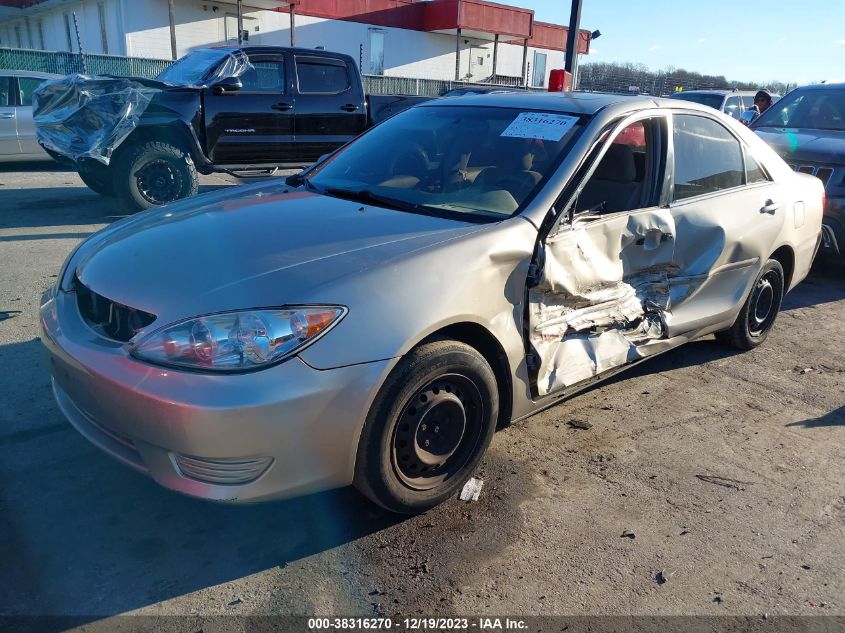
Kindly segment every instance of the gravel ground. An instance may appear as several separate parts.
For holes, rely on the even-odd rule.
[[[743,355],[704,339],[645,363],[613,380],[497,434],[478,474],[485,482],[479,503],[451,501],[424,515],[404,520],[385,514],[348,489],[258,506],[222,506],[185,498],[165,490],[100,453],[67,424],[53,402],[36,314],[38,297],[53,281],[64,258],[78,241],[121,215],[117,204],[84,188],[74,173],[7,165],[0,172],[0,311],[17,311],[0,326],[0,614],[80,615],[93,619],[121,613],[190,614],[452,615],[457,614],[764,614],[845,614],[845,392],[845,274],[820,267],[789,296],[769,342]],[[233,178],[206,177],[202,190],[231,185]],[[572,421],[589,421],[589,429],[573,428]]]

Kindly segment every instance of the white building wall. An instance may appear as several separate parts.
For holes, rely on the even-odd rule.
[[[82,48],[86,53],[97,54],[105,53],[105,49],[100,22],[98,5],[102,4],[105,16],[107,47],[110,54],[125,54],[124,38],[120,27],[119,18],[120,0],[72,0],[43,9],[34,8],[26,13],[26,17],[7,21],[0,25],[0,38],[3,46],[17,47],[15,27],[19,27],[22,34],[21,47],[27,48],[41,49],[41,38],[39,34],[39,23],[43,34],[43,48],[47,50],[68,51],[79,51],[79,46],[73,21],[73,14],[76,14]],[[70,20],[71,44],[69,49],[65,24],[65,13]]]
[[[15,47],[15,25],[19,26],[24,48],[39,48],[37,25],[41,21],[46,50],[68,50],[63,14],[76,12],[83,50],[88,53],[103,53],[103,45],[97,4],[101,1],[105,10],[109,53],[139,57],[171,59],[171,46],[167,0],[68,0],[58,6],[28,13],[29,28],[23,18],[0,23],[0,38],[2,45]],[[384,33],[384,75],[449,80],[455,77],[455,36],[306,16],[299,13],[296,17],[296,45],[305,48],[322,48],[347,54],[360,63],[365,73],[370,69],[370,29],[376,29]],[[179,0],[175,6],[177,55],[181,56],[193,49],[236,39],[236,6],[203,0]],[[290,20],[289,13],[251,8],[246,0],[244,11],[244,28],[250,32],[249,44],[290,46]],[[492,74],[493,42],[461,38],[460,78],[481,82]],[[523,49],[521,42],[511,44],[499,42],[497,74],[521,77]],[[547,54],[545,86],[551,69],[563,67],[563,52],[528,47],[527,74],[531,81],[535,50]],[[71,24],[72,50],[78,51],[75,33]]]

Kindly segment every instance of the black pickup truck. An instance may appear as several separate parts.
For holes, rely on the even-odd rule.
[[[73,164],[86,184],[100,194],[119,197],[132,209],[143,209],[193,195],[198,191],[198,173],[226,172],[244,176],[278,168],[305,166],[341,146],[372,125],[427,98],[400,96],[366,96],[356,64],[350,56],[321,50],[259,46],[197,49],[180,59],[153,80],[138,78],[72,76],[46,83],[37,90],[34,115],[39,141],[58,162]]]

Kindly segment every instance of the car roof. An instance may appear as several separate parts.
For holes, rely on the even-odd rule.
[[[845,89],[845,82],[837,82],[835,83],[828,83],[812,84],[798,87],[794,90],[814,90],[837,89]]]
[[[607,93],[579,92],[533,92],[521,91],[483,94],[468,94],[454,101],[450,99],[448,105],[457,107],[480,106],[511,108],[527,108],[549,112],[569,113],[591,115],[610,106],[618,106],[623,110],[635,110],[658,107],[679,108],[678,101],[656,97],[637,95],[623,95]],[[710,108],[691,102],[684,102],[683,107],[687,109],[699,109],[708,113]],[[416,107],[434,107],[444,103],[438,100],[422,102]]]
[[[654,104],[654,99],[650,97],[619,95],[604,93],[570,92],[504,92],[481,94],[466,94],[459,101],[451,102],[462,107],[476,105],[510,108],[529,108],[540,109],[552,112],[564,112],[590,115],[607,106],[612,104],[629,102],[633,104],[638,102]],[[427,107],[438,104],[437,100],[419,104]]]
[[[757,91],[744,90],[714,89],[697,89],[693,90],[685,90],[671,95],[672,98],[683,98],[683,95],[688,94],[703,94],[726,95],[738,95],[742,96],[747,95],[754,95]]]
[[[0,76],[29,77],[47,79],[55,79],[64,77],[64,75],[34,71],[22,70],[0,70]]]
[[[296,54],[305,54],[319,56],[323,55],[337,58],[352,59],[352,57],[346,54],[320,49],[263,45],[241,46],[226,44],[221,45],[201,46],[193,50],[207,49],[222,50],[233,52],[241,50],[248,54],[253,52],[260,53],[277,53],[292,52]]]

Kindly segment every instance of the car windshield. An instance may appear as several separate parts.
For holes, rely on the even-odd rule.
[[[754,125],[755,128],[768,127],[808,128],[812,129],[845,131],[845,89],[831,89],[818,89],[796,90],[779,101],[763,113]]]
[[[670,98],[690,101],[717,109],[721,108],[724,97],[720,94],[698,93],[693,93],[681,92],[670,96]]]
[[[473,216],[477,219],[500,219],[518,212],[538,190],[569,150],[583,128],[583,117],[571,114],[530,111],[512,108],[462,106],[423,106],[406,110],[377,126],[308,174],[308,184],[328,195],[345,196],[399,209],[450,217],[460,214]]]
[[[157,76],[157,80],[173,85],[188,86],[194,86],[203,84],[205,80],[211,77],[221,61],[229,55],[229,51],[221,49],[199,49],[189,53],[178,60]]]

